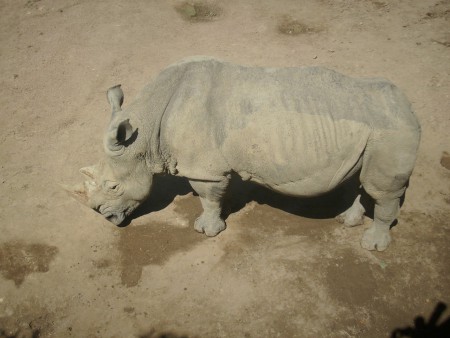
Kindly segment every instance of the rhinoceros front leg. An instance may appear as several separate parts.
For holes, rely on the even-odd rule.
[[[215,236],[226,228],[226,225],[224,221],[221,217],[223,197],[224,197],[228,184],[229,180],[228,178],[224,178],[224,180],[219,182],[215,182],[192,180],[189,181],[194,190],[198,193],[204,211],[201,215],[195,222],[194,229],[200,233],[204,233],[208,236]]]
[[[382,251],[386,249],[391,241],[391,236],[389,231],[391,225],[397,217],[399,211],[400,199],[404,193],[410,176],[414,166],[420,135],[420,131],[404,131],[396,130],[388,131],[384,130],[374,134],[372,142],[368,145],[368,149],[363,158],[363,164],[360,179],[364,189],[375,201],[374,218],[373,224],[364,234],[361,241],[362,247],[369,250],[375,250]]]

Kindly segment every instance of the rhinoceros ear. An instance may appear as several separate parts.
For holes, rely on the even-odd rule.
[[[107,93],[107,97],[108,101],[110,104],[112,109],[112,113],[113,117],[119,111],[121,111],[121,107],[123,103],[124,99],[124,95],[120,84],[115,86],[108,89]]]
[[[129,119],[124,119],[126,120],[119,121],[115,123],[113,122],[108,131],[105,137],[104,142],[106,148],[112,152],[116,152],[124,148],[127,143],[132,137],[134,133],[133,127],[129,121]]]

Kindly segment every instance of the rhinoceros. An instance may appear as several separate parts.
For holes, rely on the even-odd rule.
[[[124,95],[119,84],[107,90],[107,98],[112,109],[112,116],[104,137],[105,158],[97,165],[80,169],[89,179],[72,191],[84,202],[117,226],[149,197],[154,175],[169,174],[187,178],[200,198],[204,213],[195,221],[194,230],[214,237],[227,227],[221,216],[223,198],[232,174],[264,186],[281,194],[303,197],[320,195],[333,189],[354,175],[358,175],[362,187],[375,202],[373,223],[362,237],[361,244],[364,249],[384,251],[391,241],[389,230],[399,211],[399,203],[413,170],[420,139],[420,126],[408,100],[400,90],[389,81],[378,78],[355,79],[322,67],[276,68],[247,67],[206,57],[195,57],[173,64],[164,70],[146,86],[133,102],[122,109]],[[352,206],[336,218],[347,226],[361,225],[365,210],[358,195]]]

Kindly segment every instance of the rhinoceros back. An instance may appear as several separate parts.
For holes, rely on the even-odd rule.
[[[167,108],[161,127],[161,141],[169,147],[180,175],[200,179],[219,177],[233,170],[245,179],[252,180],[285,193],[299,195],[299,190],[306,195],[318,194],[332,189],[361,165],[360,159],[373,129],[417,128],[417,122],[410,110],[409,103],[395,87],[385,80],[367,79],[360,80],[350,78],[330,70],[316,67],[310,68],[253,68],[239,66],[211,59],[184,63],[176,66],[183,74],[182,79]]]

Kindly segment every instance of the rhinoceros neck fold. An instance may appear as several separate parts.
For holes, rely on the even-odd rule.
[[[172,100],[176,95],[181,82],[180,79],[184,76],[185,72],[183,65],[168,68],[164,71],[144,88],[133,103],[126,109],[131,119],[136,121],[135,128],[139,130],[139,135],[136,141],[136,152],[145,154],[145,159],[149,170],[153,173],[160,173],[170,171],[171,164],[172,160],[169,155],[169,152],[162,147],[160,137],[161,124],[165,115],[171,108]]]

